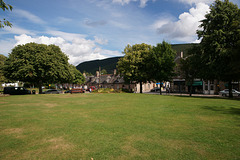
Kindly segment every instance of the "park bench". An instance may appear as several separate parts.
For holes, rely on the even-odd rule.
[[[85,93],[85,91],[81,88],[76,88],[71,90],[71,94],[76,93]]]

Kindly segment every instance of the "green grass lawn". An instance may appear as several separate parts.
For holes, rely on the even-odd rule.
[[[62,94],[60,95],[32,95],[0,97],[0,159],[11,160],[15,159],[19,160],[24,159],[78,159],[89,160],[92,158],[95,160],[114,159],[173,160],[193,160],[198,159],[221,160],[229,160],[240,159],[240,101],[214,98],[199,98],[137,94]]]

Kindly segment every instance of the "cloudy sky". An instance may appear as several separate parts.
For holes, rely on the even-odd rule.
[[[76,65],[84,61],[107,58],[108,57],[122,56],[122,51],[127,44],[147,43],[153,45],[160,43],[164,40],[172,44],[189,43],[198,43],[196,32],[200,23],[199,22],[209,10],[209,7],[213,0],[5,0],[5,2],[13,6],[13,12],[0,10],[0,19],[5,18],[12,22],[13,28],[7,27],[0,29],[0,54],[8,55],[13,47],[17,45],[32,42],[57,45],[61,48],[63,52],[69,56],[69,62]],[[230,0],[234,3],[240,5],[240,0]]]

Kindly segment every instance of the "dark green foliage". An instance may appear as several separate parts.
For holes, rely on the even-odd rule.
[[[114,58],[109,58],[101,60],[97,60],[85,62],[81,63],[75,67],[81,72],[81,73],[86,72],[90,74],[94,75],[97,73],[95,72],[99,70],[99,68],[100,66],[102,70],[105,69],[109,74],[113,73],[114,69],[116,69],[116,65],[118,61],[121,57],[112,57]]]
[[[174,70],[175,64],[174,59],[176,55],[176,53],[171,47],[171,45],[164,41],[161,43],[157,44],[157,46],[153,46],[152,51],[151,49],[151,54],[149,57],[148,72],[150,81],[151,80],[153,80],[157,82],[170,81],[172,78],[174,74]],[[160,93],[161,95],[161,92]]]
[[[195,46],[196,46],[200,44],[190,43],[188,44],[173,44],[171,45],[172,49],[176,51],[178,53],[183,52],[185,56],[186,55],[187,55],[190,48],[194,47]]]
[[[104,69],[102,69],[101,72],[102,75],[107,74],[107,71]]]
[[[126,82],[130,82],[134,81],[138,83],[140,83],[140,93],[142,93],[142,82],[145,82],[149,80],[148,71],[149,71],[148,64],[152,62],[149,62],[149,60],[150,52],[153,46],[142,43],[143,44],[136,44],[132,46],[128,45],[125,48],[123,53],[125,54],[124,57],[120,58],[117,65],[118,70],[121,75],[123,75]]]
[[[6,82],[6,79],[3,73],[3,71],[4,63],[7,58],[8,57],[3,56],[5,55],[0,54],[0,86],[2,82],[3,83]]]
[[[78,70],[77,70],[75,66],[71,65],[70,66],[70,67],[73,79],[72,78],[72,83],[75,84],[83,84],[85,82],[85,78],[82,73]]]
[[[239,80],[240,78],[240,63],[239,65],[240,59],[240,52],[239,54],[240,50],[240,41],[238,41],[237,45],[233,50],[232,52],[233,54],[231,61],[232,63],[230,64],[232,68],[232,72],[235,76],[235,80]]]
[[[202,59],[206,67],[205,72],[205,76],[209,79],[216,79],[229,82],[229,89],[231,90],[231,85],[231,81],[239,77],[237,73],[234,70],[235,66],[232,65],[234,57],[238,57],[238,55],[234,54],[234,50],[236,50],[240,39],[240,11],[237,6],[227,0],[222,1],[216,0],[210,8],[210,13],[206,14],[204,20],[202,20],[202,24],[200,26],[204,29],[197,31],[199,38],[202,38],[201,45],[203,50]],[[238,66],[239,64],[234,63]],[[237,53],[240,54],[240,52]],[[230,92],[231,97],[231,91]]]
[[[40,92],[41,94],[42,89],[41,87],[43,83],[62,83],[71,82],[73,79],[73,73],[71,73],[70,66],[68,62],[68,58],[61,50],[58,46],[52,45],[48,45],[32,43],[28,43],[28,44],[16,46],[9,55],[5,63],[4,70],[4,74],[8,79],[12,80],[25,82],[29,82],[33,84],[38,84]]]
[[[202,51],[200,46],[195,46],[188,50],[188,51],[190,55],[186,57],[180,61],[180,74],[184,79],[185,77],[185,83],[190,84],[190,97],[192,94],[192,87],[195,78],[203,77],[204,75],[204,71],[203,67],[201,60],[201,55]]]
[[[112,74],[114,70],[116,67],[118,60],[122,57],[112,57],[114,58],[109,58],[101,60],[97,60],[84,62],[77,65],[77,69],[82,73],[88,73],[94,75],[97,73],[95,72],[99,70],[99,66],[101,66],[101,69],[105,69],[106,70],[108,74]],[[171,44],[173,51],[174,49],[177,53],[184,52],[184,56],[186,52],[187,54],[187,50],[193,46],[199,44],[173,44],[172,46]]]
[[[0,8],[4,11],[8,10],[12,11],[12,7],[13,8],[11,5],[7,4],[2,0],[0,0]],[[4,26],[10,26],[11,28],[12,24],[4,18],[3,20],[0,20],[0,28],[4,28]]]

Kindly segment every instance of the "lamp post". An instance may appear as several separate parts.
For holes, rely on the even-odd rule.
[[[101,67],[99,65],[99,87],[98,87],[100,90],[100,83],[101,71]]]

